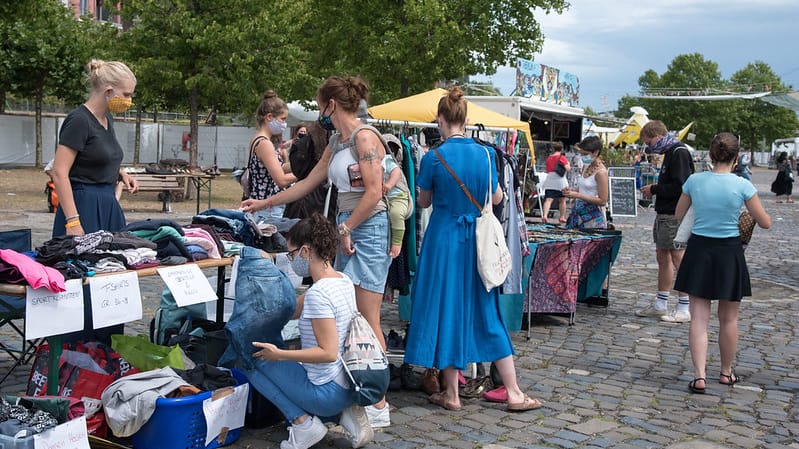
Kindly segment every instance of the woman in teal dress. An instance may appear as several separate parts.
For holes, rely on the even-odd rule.
[[[493,149],[489,150],[464,136],[467,105],[460,88],[453,86],[439,102],[437,121],[445,142],[423,156],[416,183],[420,190],[417,203],[421,208],[434,207],[425,233],[412,292],[413,302],[405,356],[406,363],[444,370],[442,391],[429,397],[431,402],[450,410],[458,410],[461,406],[458,390],[457,371],[464,369],[468,363],[495,361],[508,392],[508,410],[521,411],[539,408],[541,403],[523,393],[518,386],[514,364],[512,342],[501,317],[498,290],[486,291],[477,270],[475,238],[475,218],[481,214],[439,159],[439,154],[479,202],[483,202],[490,189],[493,204],[499,203],[503,197],[498,181]]]

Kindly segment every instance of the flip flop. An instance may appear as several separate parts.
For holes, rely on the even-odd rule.
[[[508,411],[517,412],[522,412],[537,409],[542,407],[543,405],[539,400],[532,398],[525,394],[523,402],[517,403],[508,403],[507,408]]]
[[[457,405],[447,402],[447,398],[444,393],[436,393],[428,397],[429,402],[438,405],[446,410],[457,411],[461,409],[461,405]]]

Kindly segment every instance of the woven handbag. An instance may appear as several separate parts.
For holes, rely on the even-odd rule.
[[[754,219],[747,210],[744,210],[739,214],[738,225],[740,237],[742,244],[746,246],[750,242],[753,232],[756,223]]]

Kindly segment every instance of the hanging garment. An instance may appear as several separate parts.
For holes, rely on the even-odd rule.
[[[244,370],[255,369],[255,362],[252,356],[256,349],[251,342],[267,342],[283,348],[282,330],[296,311],[296,295],[290,279],[268,258],[264,258],[260,250],[252,247],[245,246],[241,249],[235,286],[235,299],[233,311],[225,327],[229,343],[224,353],[219,360],[219,366],[232,367],[238,359]]]

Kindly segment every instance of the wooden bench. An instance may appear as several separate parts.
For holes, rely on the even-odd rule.
[[[171,212],[172,192],[184,192],[184,186],[179,182],[178,178],[174,175],[142,174],[131,174],[138,182],[139,187],[138,192],[159,192],[159,198],[162,202],[162,212]]]

